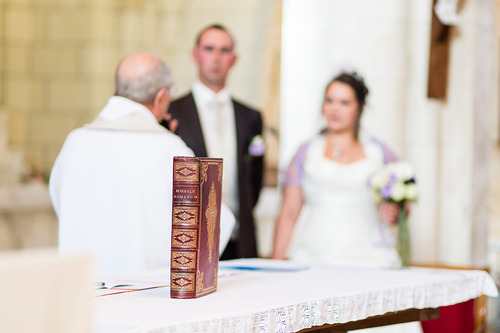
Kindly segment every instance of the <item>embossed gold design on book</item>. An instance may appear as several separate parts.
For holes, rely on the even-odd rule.
[[[181,229],[179,230],[173,230],[172,235],[172,246],[174,247],[185,248],[196,249],[197,245],[198,230],[191,230]]]
[[[175,225],[179,225],[196,226],[196,225],[198,221],[198,208],[196,207],[174,207],[173,210],[173,224]]]
[[[212,258],[212,252],[214,245],[214,237],[216,222],[217,217],[218,213],[216,197],[215,186],[213,182],[212,182],[208,200],[208,206],[205,212],[207,222],[208,238],[207,245],[209,252],[209,261],[211,264]]]
[[[194,287],[195,273],[172,273],[171,276],[171,290],[180,291],[184,291],[189,292],[194,291]]]
[[[199,169],[198,162],[179,162],[175,167],[176,180],[179,181],[186,181],[195,183],[198,182],[199,176]]]
[[[172,251],[171,267],[177,269],[181,269],[185,270],[187,269],[192,270],[196,269],[196,252],[192,251]]]

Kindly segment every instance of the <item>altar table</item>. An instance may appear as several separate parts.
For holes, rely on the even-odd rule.
[[[181,300],[169,298],[169,270],[159,270],[138,274],[143,281],[156,281],[143,290],[113,294],[95,297],[94,332],[100,333],[221,332],[307,332],[317,329],[321,332],[335,328],[341,330],[352,329],[380,324],[380,320],[389,323],[436,318],[439,307],[455,304],[484,295],[497,296],[497,288],[487,272],[476,270],[469,271],[420,268],[385,269],[371,268],[315,266],[306,267],[289,262],[241,259],[220,262],[218,286],[217,292],[198,299]]]

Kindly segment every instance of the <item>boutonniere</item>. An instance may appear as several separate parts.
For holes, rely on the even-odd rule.
[[[259,157],[263,156],[265,151],[265,142],[262,136],[263,135],[255,135],[250,141],[248,148],[247,156],[248,158]]]

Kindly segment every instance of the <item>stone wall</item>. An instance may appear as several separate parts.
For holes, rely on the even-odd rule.
[[[71,130],[93,119],[113,91],[113,74],[118,61],[127,53],[139,50],[155,51],[164,57],[172,51],[174,42],[169,36],[175,33],[174,28],[181,1],[86,1],[48,0],[44,1],[26,0],[1,0],[2,15],[5,19],[0,35],[2,42],[2,83],[4,87],[0,102],[9,111],[9,145],[23,151],[25,164],[31,169],[48,175],[64,139]]]
[[[30,172],[26,171],[22,162],[22,154],[20,150],[14,151],[7,146],[7,132],[6,111],[0,111],[0,250],[28,248],[35,247],[48,247],[57,245],[57,220],[50,201],[48,190],[43,178],[34,178]]]
[[[262,110],[266,126],[264,133],[270,149],[266,157],[269,173],[265,176],[268,183],[276,183],[277,150],[278,146],[276,134],[278,126],[281,0],[243,0],[235,2],[228,0],[0,0],[0,200],[6,199],[0,206],[0,249],[42,245],[54,245],[57,238],[57,226],[45,185],[39,183],[47,182],[52,166],[66,136],[71,130],[92,120],[113,93],[114,71],[120,59],[130,52],[147,51],[156,53],[165,59],[172,69],[175,82],[180,93],[187,92],[197,73],[190,56],[196,33],[206,25],[216,22],[224,24],[234,33],[239,59],[229,79],[230,89],[238,99]]]
[[[7,128],[7,112],[0,108],[0,186],[10,186],[18,184],[23,179],[24,169],[21,150],[13,150],[8,147],[7,140],[7,136],[8,132]]]

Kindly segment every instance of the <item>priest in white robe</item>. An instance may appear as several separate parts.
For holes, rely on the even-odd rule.
[[[94,254],[98,274],[128,272],[160,267],[169,267],[170,259],[173,156],[194,156],[192,152],[180,138],[159,124],[166,117],[170,101],[171,75],[168,66],[157,56],[147,53],[135,53],[123,59],[116,72],[116,93],[91,123],[72,131],[68,136],[56,160],[51,174],[49,188],[52,201],[59,220],[59,252],[83,252]],[[224,206],[221,224],[221,252],[227,242],[234,224],[234,218]]]

